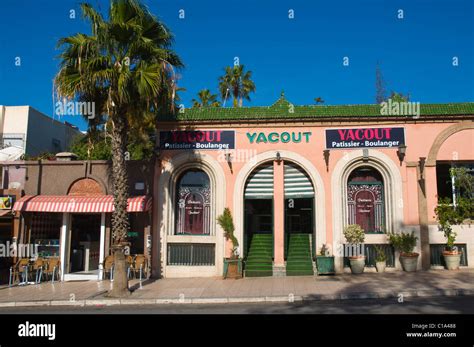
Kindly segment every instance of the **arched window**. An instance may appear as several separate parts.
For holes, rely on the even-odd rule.
[[[176,234],[181,235],[210,235],[210,202],[211,196],[209,176],[204,171],[196,169],[192,169],[184,172],[177,181],[176,194],[177,210],[176,219]]]
[[[348,224],[358,224],[363,228],[366,233],[383,233],[385,226],[385,218],[384,213],[385,209],[384,194],[384,184],[382,176],[377,170],[371,167],[359,167],[350,174],[348,180],[347,200],[348,208]]]

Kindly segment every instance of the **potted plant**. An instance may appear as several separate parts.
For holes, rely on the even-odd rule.
[[[375,262],[377,272],[381,273],[385,272],[386,264],[387,257],[385,251],[383,247],[379,245],[376,245],[374,246],[376,254],[375,259],[376,264]]]
[[[232,247],[231,254],[230,258],[224,258],[224,278],[232,278],[236,279],[242,277],[242,260],[239,256],[238,245],[239,247],[238,241],[233,233],[235,229],[231,212],[230,212],[229,208],[225,208],[224,211],[217,219],[218,224],[220,225],[224,232],[225,239],[232,241]]]
[[[417,238],[412,230],[411,234],[402,232],[398,234],[393,233],[389,234],[389,241],[400,254],[400,262],[404,271],[408,272],[412,272],[416,271],[419,254],[413,251],[416,245]]]
[[[439,200],[435,211],[439,226],[439,230],[443,232],[446,239],[446,246],[443,252],[446,268],[450,270],[458,269],[460,264],[462,254],[455,245],[457,233],[452,230],[452,225],[457,225],[465,223],[473,219],[474,213],[474,176],[470,174],[465,167],[454,167],[450,169],[451,179],[454,179],[456,198],[453,202],[448,198],[443,198]]]
[[[363,273],[365,265],[365,257],[362,252],[359,251],[365,239],[365,233],[361,226],[357,224],[352,224],[345,227],[343,232],[346,240],[350,245],[352,249],[352,251],[348,258],[350,262],[351,272],[354,274],[358,274]],[[355,249],[355,254],[353,253]]]
[[[334,260],[334,256],[331,256],[330,253],[329,248],[324,244],[323,244],[320,250],[319,255],[316,255],[315,259],[316,261],[317,271],[318,275],[327,274],[335,274]]]

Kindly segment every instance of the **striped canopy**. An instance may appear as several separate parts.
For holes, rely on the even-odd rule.
[[[32,212],[50,212],[87,213],[110,213],[114,211],[114,200],[112,195],[92,196],[64,196],[44,195],[28,196],[28,195],[19,199],[13,206],[13,211]],[[136,196],[128,199],[127,212],[142,212],[147,211],[151,208],[152,200],[150,196]]]

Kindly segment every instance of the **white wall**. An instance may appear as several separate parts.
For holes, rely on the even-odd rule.
[[[26,146],[26,154],[36,156],[42,152],[58,152],[68,150],[70,145],[76,136],[81,135],[80,131],[73,128],[40,112],[29,106],[6,106],[3,122],[3,128],[2,133],[7,134],[16,133],[21,134],[25,134]],[[60,144],[57,148],[53,144],[53,139],[58,139]]]
[[[2,133],[19,133],[26,134],[27,130],[28,122],[29,106],[5,106],[5,113],[3,123],[3,128]]]

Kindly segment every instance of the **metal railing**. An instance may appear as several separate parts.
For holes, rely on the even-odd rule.
[[[167,249],[167,265],[190,266],[215,266],[215,244],[187,243],[169,243]]]

